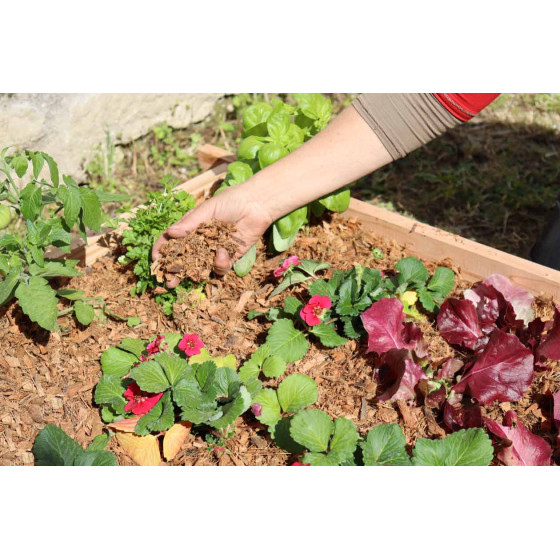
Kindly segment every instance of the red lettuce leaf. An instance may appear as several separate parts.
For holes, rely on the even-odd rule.
[[[468,300],[460,300],[456,298],[448,298],[442,305],[439,313],[437,317],[437,324],[440,333],[450,345],[454,345],[463,346],[470,349],[475,349],[479,340],[484,335],[479,325],[477,313],[474,303]]]
[[[472,301],[476,308],[478,318],[480,327],[484,334],[488,334],[496,328],[501,312],[507,304],[504,298],[493,286],[487,286],[483,283],[479,283],[469,290],[465,290],[464,295],[465,299]]]
[[[517,418],[513,411],[509,411],[504,418],[505,425],[501,425],[497,422],[484,417],[484,420],[489,430],[499,438],[510,441],[511,445],[504,447],[498,451],[497,456],[506,466],[549,466],[551,462],[551,457],[552,453],[551,446],[542,438],[530,432]]]
[[[382,394],[378,397],[380,401],[387,401],[391,402],[403,399],[407,400],[415,398],[416,394],[415,390],[416,386],[421,379],[428,379],[421,367],[414,362],[411,357],[410,351],[403,349],[399,350],[393,349],[383,354],[378,360],[378,373],[377,377],[380,383],[384,388]]]
[[[397,298],[382,298],[361,314],[362,321],[368,334],[368,352],[375,352],[379,354],[395,349],[415,349],[423,339],[421,330],[413,324],[404,322],[405,315],[403,311],[403,303]]]
[[[503,300],[511,305],[516,318],[523,321],[526,326],[534,317],[534,312],[532,306],[533,296],[524,289],[511,283],[509,279],[499,274],[493,274],[482,282],[475,284],[471,290],[466,290],[464,296],[478,305],[480,299],[487,298],[490,300],[496,300],[494,291],[498,292],[503,298]],[[498,307],[503,309],[503,302],[498,298]],[[496,303],[487,303],[484,307],[490,306],[494,307]]]
[[[534,373],[533,369],[534,361],[532,352],[522,344],[516,336],[496,329],[491,335],[488,344],[477,360],[454,388],[457,393],[467,393],[483,404],[489,404],[496,400],[508,402],[518,400],[530,386]]]
[[[556,307],[552,327],[548,332],[545,339],[541,342],[536,351],[536,357],[539,362],[543,361],[543,359],[560,360],[560,307]]]
[[[459,395],[457,398],[447,400],[444,405],[443,418],[444,422],[449,429],[454,431],[462,429],[475,428],[482,427],[483,423],[482,414],[482,409],[478,403],[474,403],[470,400],[464,402]]]
[[[442,366],[434,375],[434,380],[449,379],[453,379],[454,375],[463,368],[464,364],[462,360],[455,358],[449,358]]]
[[[427,394],[424,398],[424,403],[426,407],[433,408],[439,408],[445,400],[447,395],[446,388],[443,386],[438,389]]]

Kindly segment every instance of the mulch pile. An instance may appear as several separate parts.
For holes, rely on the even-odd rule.
[[[211,353],[216,356],[234,353],[240,365],[264,340],[269,326],[266,321],[246,320],[247,311],[279,305],[288,294],[304,300],[307,290],[300,284],[273,298],[267,298],[279,282],[271,273],[287,255],[269,258],[260,245],[254,270],[242,279],[231,273],[222,279],[210,277],[205,286],[205,300],[189,296],[175,304],[174,318],[166,317],[148,294],[131,298],[129,291],[136,281],[132,272],[116,263],[116,254],[105,258],[85,270],[83,276],[71,279],[67,286],[85,290],[90,296],[103,296],[113,311],[124,316],[138,315],[143,323],[131,329],[126,323],[110,320],[104,324],[94,323],[85,329],[67,317],[60,319],[61,331],[49,334],[29,324],[14,304],[0,311],[2,350],[0,354],[0,465],[29,465],[33,463],[32,446],[39,429],[50,423],[59,426],[84,446],[103,430],[98,408],[93,404],[93,391],[101,373],[99,358],[103,350],[118,343],[124,337],[150,338],[161,332],[194,332],[200,336]],[[318,383],[319,397],[316,406],[334,417],[344,416],[356,423],[362,436],[376,424],[399,422],[410,446],[420,437],[439,438],[445,435],[440,419],[426,406],[409,406],[403,401],[396,403],[377,403],[371,356],[365,353],[366,344],[352,341],[343,347],[328,349],[312,343],[306,357],[288,367],[287,375],[296,372],[311,376]],[[405,248],[366,231],[354,220],[334,216],[327,222],[310,228],[299,236],[290,253],[331,264],[333,268],[348,269],[357,264],[370,265],[392,273],[396,261],[407,255]],[[293,462],[293,456],[274,446],[264,428],[249,411],[235,423],[235,435],[227,441],[228,452],[217,458],[205,442],[203,431],[189,435],[181,451],[170,465],[284,465]],[[486,407],[485,415],[500,420],[508,408],[512,408],[527,427],[552,442],[548,391],[560,391],[560,370],[556,364],[552,370],[536,374],[533,384],[521,401]],[[429,321],[420,324],[428,341],[433,361],[461,355],[445,343]],[[471,284],[461,279],[461,271],[446,259],[436,262],[424,262],[430,271],[441,265],[453,268],[457,276],[456,295]],[[535,307],[539,316],[548,316],[553,310],[552,301],[538,300]],[[109,449],[115,452],[120,465],[133,464],[112,439]],[[373,259],[373,247],[381,248],[384,259]],[[283,378],[265,381],[265,386],[276,387]]]
[[[223,247],[232,258],[238,246],[233,237],[236,230],[234,225],[214,221],[210,223],[201,224],[195,232],[189,233],[183,238],[169,240],[161,249],[161,258],[152,267],[152,272],[160,283],[176,278],[180,281],[186,279],[199,283],[210,278],[217,247]]]

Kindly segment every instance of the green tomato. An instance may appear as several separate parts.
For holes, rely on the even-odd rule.
[[[9,207],[4,205],[0,205],[0,229],[3,229],[7,227],[10,223],[12,219],[12,217],[11,212]]]

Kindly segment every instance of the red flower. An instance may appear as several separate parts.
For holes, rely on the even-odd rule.
[[[149,356],[156,354],[167,349],[168,345],[166,342],[162,348],[161,344],[165,337],[162,335],[157,335],[153,341],[147,345],[147,351]]]
[[[332,302],[328,296],[315,295],[310,300],[308,304],[304,306],[300,312],[300,316],[308,326],[314,326],[320,324],[325,309],[331,308]]]
[[[298,256],[294,255],[284,260],[280,267],[275,269],[273,273],[275,277],[281,277],[290,267],[299,265],[302,261]]]
[[[204,347],[204,343],[201,340],[197,334],[192,334],[186,333],[178,345],[179,349],[185,352],[185,354],[189,357],[196,355],[201,353],[201,349]]]
[[[290,466],[310,466],[310,464],[303,464],[300,462],[295,462]]]
[[[127,412],[131,412],[137,415],[142,415],[150,411],[162,397],[163,393],[154,394],[142,391],[136,382],[132,382],[128,386],[123,396],[129,401],[124,410]]]
[[[262,415],[262,406],[258,403],[253,403],[252,406],[252,411],[256,418]]]

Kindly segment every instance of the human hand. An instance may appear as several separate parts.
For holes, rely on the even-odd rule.
[[[169,239],[185,237],[187,233],[195,231],[200,224],[215,220],[236,224],[236,230],[233,240],[238,244],[238,248],[232,259],[224,248],[217,248],[214,264],[215,273],[222,276],[232,267],[234,262],[241,257],[256,243],[273,221],[267,208],[261,203],[254,200],[240,184],[226,188],[217,195],[207,200],[192,210],[188,212],[177,222],[168,228],[156,241],[152,249],[152,258],[154,262],[161,257],[160,249]],[[175,288],[179,283],[179,278],[173,278],[166,283],[169,288]]]

